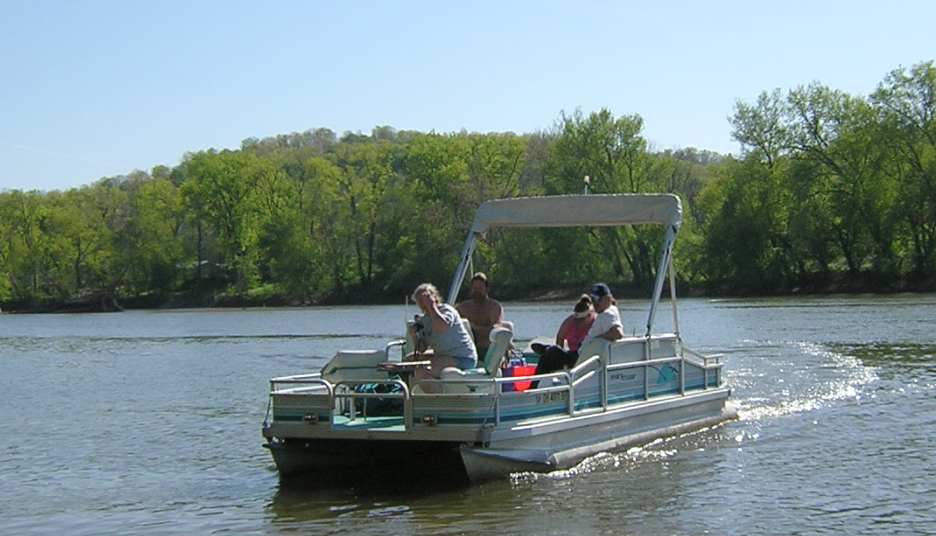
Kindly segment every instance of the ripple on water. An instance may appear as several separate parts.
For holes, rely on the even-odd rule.
[[[718,431],[731,423],[721,423],[716,425],[653,440],[645,444],[630,447],[623,450],[600,452],[584,459],[572,467],[543,473],[531,472],[519,472],[510,474],[510,483],[515,486],[524,486],[534,484],[539,481],[558,481],[567,480],[602,471],[618,471],[627,472],[642,464],[660,463],[673,458],[682,450],[692,450],[705,451],[705,446],[693,446],[693,440],[697,439],[700,445],[705,445],[714,431]],[[734,437],[738,443],[745,439],[751,441],[758,439],[759,433],[742,431]],[[717,449],[717,444],[709,445]]]
[[[909,377],[913,379],[925,378],[930,379],[936,375],[936,345],[916,343],[896,343],[875,342],[861,345],[849,344],[838,345],[837,349],[852,356],[865,365],[878,368],[888,375]]]
[[[340,322],[322,323],[316,314],[279,312],[259,329],[252,323],[266,314],[204,311],[184,314],[166,330],[152,325],[155,314],[96,317],[22,317],[16,322],[34,325],[21,336],[0,339],[0,382],[5,398],[0,410],[10,433],[0,435],[0,482],[16,484],[0,486],[0,533],[133,534],[172,533],[252,533],[451,534],[495,532],[499,534],[699,534],[928,533],[933,527],[936,408],[935,342],[919,318],[933,319],[933,304],[892,306],[867,298],[864,306],[832,311],[841,300],[812,300],[823,307],[797,308],[767,300],[758,307],[733,309],[687,299],[688,314],[707,327],[698,339],[715,351],[726,349],[726,375],[743,420],[592,457],[567,470],[541,475],[521,474],[508,481],[455,489],[386,490],[344,489],[298,493],[281,487],[258,431],[265,410],[268,378],[314,368],[343,347],[379,347],[398,332],[400,315],[373,328],[382,335],[346,333],[374,326],[373,308],[342,310]],[[511,308],[520,325],[541,325],[553,330],[566,306]],[[100,319],[101,327],[55,329],[59,322],[89,319]],[[240,323],[260,336],[243,335]],[[277,333],[296,327],[297,336]]]
[[[878,377],[874,369],[865,365],[853,356],[818,343],[795,341],[780,346],[772,342],[764,344],[769,348],[782,350],[760,358],[760,363],[751,366],[767,372],[761,372],[761,377],[770,377],[770,384],[766,385],[750,379],[753,374],[747,374],[749,380],[741,384],[759,394],[745,397],[741,392],[736,402],[741,420],[759,420],[812,411],[843,400],[859,400],[863,395],[863,387],[875,381]],[[754,345],[755,354],[761,349]],[[732,377],[728,382],[734,384]]]

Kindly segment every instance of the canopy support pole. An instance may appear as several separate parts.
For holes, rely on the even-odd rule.
[[[669,263],[669,277],[670,295],[672,307],[673,323],[674,332],[678,340],[680,332],[678,320],[677,307],[677,302],[675,280],[675,268],[672,259],[672,254]]]
[[[646,337],[650,337],[657,306],[661,296],[662,288],[671,260],[672,249],[678,227],[675,225],[669,225],[667,229],[663,242],[663,248],[658,269],[649,313],[647,323]]]
[[[452,304],[456,302],[459,290],[469,267],[476,242],[476,233],[470,232],[462,250],[458,267],[455,272],[449,289],[447,303]]]

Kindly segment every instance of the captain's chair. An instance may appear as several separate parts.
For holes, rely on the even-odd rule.
[[[506,327],[494,327],[490,333],[490,344],[485,355],[479,364],[479,368],[484,369],[484,373],[493,376],[497,373],[503,359],[512,342],[513,336],[512,330]]]
[[[443,380],[463,378],[462,379],[478,378],[479,380],[488,379],[497,375],[502,361],[511,345],[513,337],[513,331],[507,327],[499,326],[493,328],[490,333],[490,344],[486,353],[479,361],[477,368],[464,370],[453,367],[447,367],[442,370],[440,377]],[[478,385],[466,383],[462,384],[445,385],[445,392],[476,392]]]

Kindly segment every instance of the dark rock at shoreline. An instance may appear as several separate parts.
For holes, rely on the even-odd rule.
[[[9,302],[3,304],[2,310],[7,313],[89,313],[112,312],[120,312],[125,309],[118,301],[115,296],[105,295],[57,302],[47,301],[30,303],[26,302]]]

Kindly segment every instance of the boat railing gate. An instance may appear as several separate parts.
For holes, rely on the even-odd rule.
[[[273,400],[274,394],[300,394],[305,389],[299,388],[292,388],[282,392],[278,390],[278,386],[282,385],[309,386],[320,386],[327,390],[330,402],[333,398],[334,389],[331,383],[321,377],[321,373],[313,373],[311,374],[295,375],[280,377],[275,377],[270,380],[270,391],[267,409],[264,421],[265,428],[270,425]],[[311,416],[306,416],[305,421],[311,422]]]
[[[401,347],[401,358],[403,357],[402,355],[405,351],[407,341],[404,339],[397,339],[399,340],[394,340],[387,343],[384,350],[386,359],[388,361],[390,361],[390,353],[392,348],[397,347]]]

